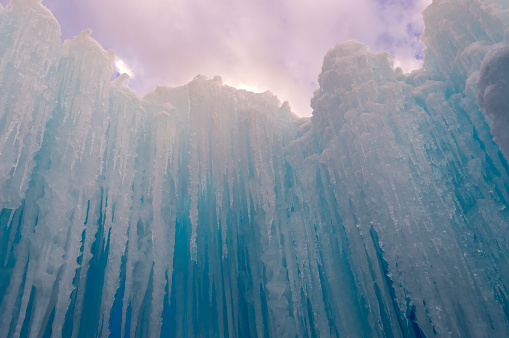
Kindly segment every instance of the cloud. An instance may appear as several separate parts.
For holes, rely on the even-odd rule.
[[[115,68],[118,73],[121,74],[125,73],[126,74],[132,79],[134,77],[134,73],[126,63],[125,61],[117,57],[116,56],[115,64]]]
[[[148,0],[144,1],[112,0],[44,0],[43,4],[52,10],[62,26],[64,38],[70,38],[86,28],[92,28],[94,32],[92,36],[107,49],[115,49],[123,61],[136,69],[136,76],[129,85],[142,95],[152,90],[158,85],[175,86],[185,84],[198,74],[209,76],[221,75],[226,83],[241,84],[250,88],[269,89],[282,100],[289,100],[293,110],[300,115],[310,115],[309,102],[317,85],[317,79],[325,52],[336,44],[353,38],[368,45],[373,52],[384,49],[395,55],[397,61],[406,71],[421,64],[415,59],[423,52],[418,37],[423,28],[420,11],[432,0],[363,0],[349,1],[327,0],[248,0],[244,1],[216,0],[205,2],[198,0]]]

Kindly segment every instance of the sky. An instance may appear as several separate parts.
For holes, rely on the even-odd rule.
[[[424,28],[421,12],[432,0],[184,0],[42,0],[43,4],[52,11],[62,27],[62,39],[69,39],[88,27],[93,30],[92,36],[106,49],[114,49],[117,53],[116,70],[130,74],[129,86],[142,96],[158,86],[177,86],[186,84],[199,74],[210,77],[220,75],[224,83],[238,88],[261,92],[269,90],[282,101],[288,100],[293,111],[300,116],[311,116],[310,100],[318,86],[317,80],[326,51],[336,44],[354,39],[368,45],[371,51],[385,50],[396,57],[395,65],[408,72],[421,66],[423,44],[418,40]],[[0,0],[5,7],[9,0]]]

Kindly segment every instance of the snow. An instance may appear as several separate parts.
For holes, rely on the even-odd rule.
[[[325,56],[310,118],[299,118],[270,92],[255,93],[226,86],[218,75],[212,79],[199,75],[188,84],[172,88],[161,87],[141,98],[127,86],[128,73],[111,80],[120,59],[96,43],[89,30],[61,44],[59,24],[38,1],[18,0],[0,11],[0,286],[0,337],[180,336],[361,336],[508,336],[509,238],[509,177],[507,129],[507,50],[509,43],[508,4],[501,0],[437,0],[424,11],[426,29],[422,39],[427,45],[423,68],[406,75],[394,65],[394,58],[386,52],[371,53],[364,44],[353,40],[333,46]]]

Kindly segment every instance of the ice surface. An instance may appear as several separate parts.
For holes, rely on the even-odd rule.
[[[0,337],[90,337],[257,336],[288,337],[303,336],[400,337],[449,336],[499,337],[509,335],[509,166],[507,162],[508,88],[509,3],[501,0],[437,0],[424,11],[426,29],[422,38],[427,46],[423,68],[406,75],[393,66],[393,57],[385,52],[371,53],[366,46],[353,40],[333,47],[327,52],[312,103],[313,118],[298,118],[270,92],[257,94],[223,85],[221,78],[198,76],[185,86],[170,88],[160,87],[142,98],[125,86],[127,74],[111,81],[115,59],[115,51],[106,51],[86,32],[61,44],[59,24],[37,0],[16,0],[0,11]]]
[[[480,105],[486,112],[492,121],[492,130],[495,139],[501,147],[506,157],[509,153],[509,58],[509,45],[501,43],[492,46],[489,50],[481,65],[478,86],[479,87],[478,100]]]

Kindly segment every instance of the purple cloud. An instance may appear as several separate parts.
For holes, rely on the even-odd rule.
[[[118,56],[133,73],[130,86],[142,95],[154,89],[156,85],[176,86],[186,83],[199,73],[207,76],[222,75],[224,83],[261,91],[270,90],[282,100],[288,100],[294,112],[300,115],[310,115],[309,101],[316,86],[316,80],[325,54],[329,48],[340,42],[355,39],[368,45],[372,51],[384,49],[396,56],[397,64],[408,70],[419,66],[421,62],[415,58],[421,55],[423,49],[418,37],[423,28],[421,12],[432,0],[417,0],[412,2],[400,0],[362,0],[350,1],[324,0],[309,1],[301,0],[248,0],[244,1],[218,0],[206,2],[195,0],[150,0],[144,1],[100,0],[44,0],[43,4],[52,11],[62,26],[63,38],[71,38],[87,27],[93,30],[92,36],[106,49],[115,49]],[[0,0],[6,6],[6,0]]]

